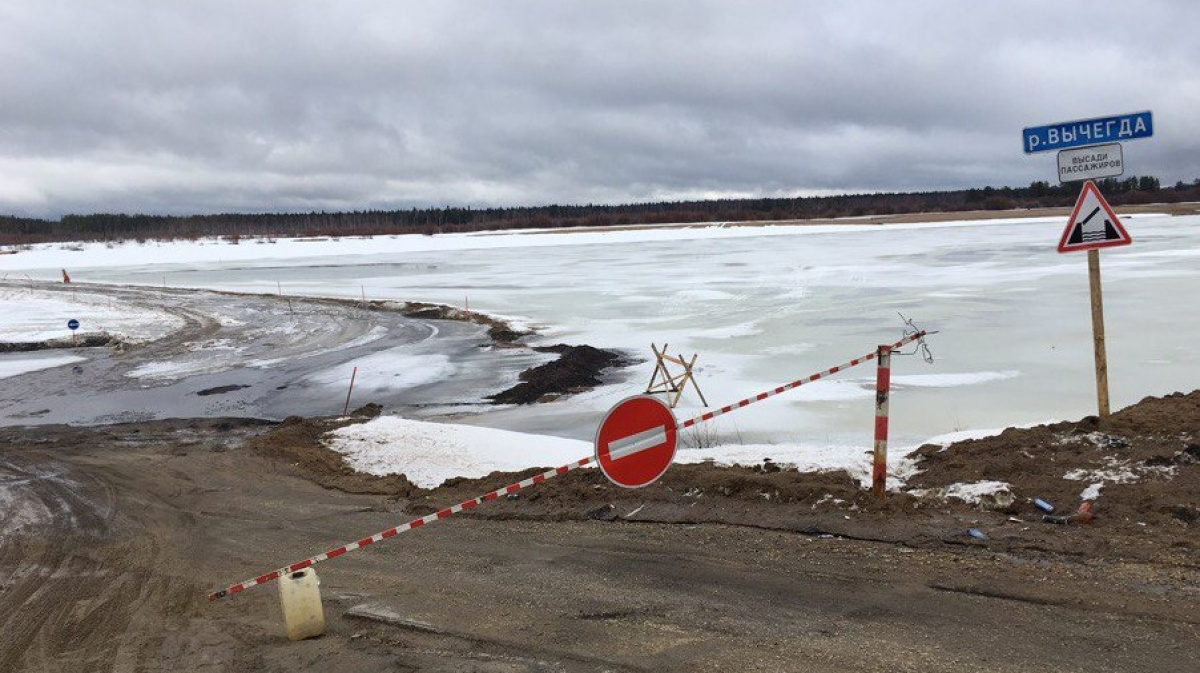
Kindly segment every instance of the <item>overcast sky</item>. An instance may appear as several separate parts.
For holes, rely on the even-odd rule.
[[[1154,174],[1168,182],[1200,176],[1200,2],[1049,2],[655,1],[327,1],[3,0],[0,4],[0,214],[47,216],[87,212],[190,213],[575,203],[888,190],[918,190],[1055,181],[1054,154],[1023,155],[1020,130],[1025,126],[1151,109],[1156,137],[1125,144],[1126,174]]]

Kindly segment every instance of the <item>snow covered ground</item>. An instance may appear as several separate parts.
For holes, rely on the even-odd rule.
[[[521,319],[541,330],[540,343],[586,343],[649,358],[649,343],[669,343],[672,354],[699,354],[697,379],[709,403],[717,407],[867,353],[900,335],[899,312],[940,333],[929,340],[936,361],[929,366],[916,357],[893,358],[892,445],[916,446],[932,435],[1074,418],[1095,412],[1086,256],[1055,252],[1065,218],[1031,218],[897,225],[687,227],[578,233],[536,232],[231,243],[218,241],[116,246],[86,245],[78,252],[51,245],[0,257],[0,272],[54,279],[65,266],[77,280],[191,287],[356,298],[434,301]],[[1125,219],[1134,245],[1102,251],[1110,385],[1116,407],[1150,396],[1194,388],[1200,379],[1200,353],[1193,348],[1200,317],[1200,217],[1135,216]],[[764,453],[778,462],[831,452],[862,456],[872,438],[874,371],[869,364],[716,419],[716,441],[732,452]],[[653,365],[645,362],[592,391],[535,407],[478,407],[454,418],[457,422],[588,441],[604,412],[622,398],[642,392]],[[690,391],[676,415],[682,420],[705,411]],[[359,368],[361,375],[389,363],[382,359]],[[349,373],[329,372],[329,386]],[[455,363],[429,360],[430,367],[450,367]]]
[[[571,463],[593,454],[592,442],[449,423],[438,423],[383,416],[364,423],[347,426],[331,432],[326,439],[327,445],[345,456],[348,463],[357,470],[374,475],[402,474],[419,487],[432,488],[453,477],[479,478],[496,471],[514,472],[533,467],[553,468]],[[678,447],[674,462],[690,464],[710,461],[718,465],[757,466],[768,460],[783,467],[793,467],[801,471],[845,470],[867,487],[871,482],[869,453],[860,446],[823,446],[788,444],[767,445],[721,445],[702,448]],[[913,469],[907,457],[917,446],[900,446],[889,453],[889,488],[900,488]],[[977,500],[980,493],[990,493],[996,489],[963,489]],[[972,433],[977,438],[999,431]],[[956,492],[955,497],[968,498]]]
[[[0,342],[33,342],[72,336],[66,322],[73,318],[80,322],[79,334],[103,332],[122,337],[129,342],[149,341],[159,338],[182,326],[182,320],[167,313],[129,304],[89,290],[84,286],[70,293],[60,292],[47,292],[6,284],[0,290]]]
[[[0,379],[8,378],[22,374],[66,365],[84,361],[87,359],[74,355],[52,354],[5,354],[0,356]]]
[[[416,485],[426,488],[436,487],[447,479],[460,476],[478,478],[496,471],[518,471],[537,466],[555,467],[588,456],[591,444],[583,441],[462,425],[434,423],[384,416],[364,423],[337,429],[330,434],[329,446],[343,454],[350,465],[359,471],[379,475],[403,473]]]

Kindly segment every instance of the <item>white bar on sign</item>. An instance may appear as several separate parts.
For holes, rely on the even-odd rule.
[[[608,446],[609,452],[608,456],[610,460],[617,460],[666,443],[667,439],[666,426],[660,426],[610,442]]]

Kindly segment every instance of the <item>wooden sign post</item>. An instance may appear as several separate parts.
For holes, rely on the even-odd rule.
[[[1087,250],[1088,256],[1088,267],[1098,407],[1099,419],[1107,419],[1110,413],[1110,402],[1108,384],[1099,248],[1128,245],[1133,241],[1115,213],[1092,181],[1086,181],[1058,246],[1059,253]]]
[[[1088,252],[1088,261],[1091,313],[1092,318],[1095,370],[1098,404],[1098,414],[1101,419],[1106,419],[1110,413],[1110,406],[1107,373],[1107,363],[1105,339],[1099,250],[1091,248]]]

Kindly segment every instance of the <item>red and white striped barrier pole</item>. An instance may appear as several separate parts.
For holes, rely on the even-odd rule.
[[[679,425],[680,430],[708,420],[784,392],[831,375],[849,368],[877,358],[880,351],[876,351],[829,369],[789,383],[774,389],[721,408],[684,422]],[[919,340],[928,334],[924,329],[906,336],[894,344],[879,347],[893,350],[897,350],[910,343]]]
[[[594,456],[589,456],[477,497],[395,527],[303,560],[209,594],[208,601],[216,600],[277,579],[282,576],[392,537],[399,534],[451,516],[459,512],[474,508],[480,504],[543,482],[554,477],[591,464],[594,460]],[[846,363],[795,381],[681,423],[676,428],[683,429],[814,381],[878,357],[879,351],[852,360]],[[906,336],[894,344],[879,348],[893,349],[898,349],[925,336],[926,332],[922,330]]]
[[[872,489],[875,496],[880,499],[884,497],[886,490],[888,415],[890,383],[890,363],[892,346],[880,345],[877,352],[876,410],[872,478]]]
[[[593,461],[593,457],[588,457],[493,491],[481,496],[461,502],[453,506],[389,529],[363,539],[339,547],[212,593],[207,596],[210,601],[241,592],[246,589],[275,580],[282,576],[311,566],[322,561],[340,556],[347,553],[450,516],[462,511],[474,508],[480,504],[545,481],[556,476],[587,465]]]

